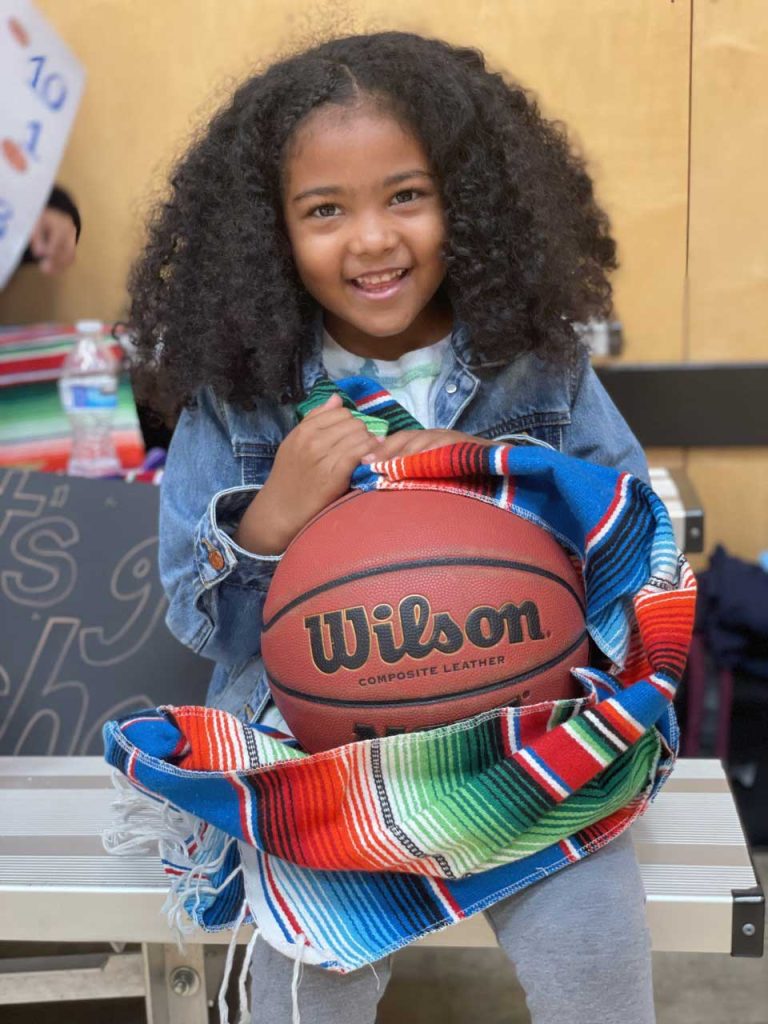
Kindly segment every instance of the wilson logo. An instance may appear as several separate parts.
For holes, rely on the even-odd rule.
[[[342,668],[354,670],[366,665],[374,645],[382,662],[395,664],[405,657],[423,659],[434,653],[455,654],[468,642],[480,649],[492,648],[504,641],[510,644],[522,643],[526,640],[544,640],[537,605],[532,601],[524,601],[519,605],[509,602],[499,608],[480,606],[470,612],[463,624],[459,624],[448,612],[433,613],[428,599],[419,595],[411,595],[400,601],[396,615],[392,606],[385,604],[376,605],[372,610],[373,625],[369,620],[366,608],[358,606],[305,617],[304,626],[309,635],[312,660],[320,672],[331,674]]]

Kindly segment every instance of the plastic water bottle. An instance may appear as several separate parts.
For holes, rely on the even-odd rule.
[[[65,358],[59,382],[60,398],[72,428],[72,450],[66,471],[72,476],[99,477],[119,474],[122,468],[113,443],[111,431],[117,405],[118,364],[110,348],[104,341],[102,322],[97,320],[81,320],[75,324],[79,339]]]

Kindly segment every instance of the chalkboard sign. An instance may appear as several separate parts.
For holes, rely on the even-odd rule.
[[[0,468],[0,754],[86,755],[102,753],[101,728],[105,721],[140,708],[166,704],[202,704],[214,663],[195,656],[174,639],[163,622],[167,605],[156,570],[159,489],[149,484],[84,479]]]

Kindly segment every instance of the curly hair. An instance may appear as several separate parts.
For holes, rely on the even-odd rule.
[[[487,69],[481,52],[408,33],[385,32],[334,39],[275,63],[243,84],[174,168],[169,195],[150,219],[147,245],[130,273],[130,320],[137,346],[137,379],[142,396],[161,411],[174,412],[206,384],[221,398],[247,408],[263,394],[294,401],[301,394],[296,367],[310,340],[317,307],[297,275],[282,214],[281,176],[293,134],[311,112],[326,104],[353,105],[366,96],[399,120],[422,144],[440,185],[447,231],[445,288],[456,317],[468,325],[477,364],[507,362],[526,350],[560,362],[572,356],[576,343],[573,324],[610,311],[611,289],[607,274],[617,265],[608,219],[594,199],[592,182],[582,159],[572,151],[562,124],[544,119],[529,91]]]

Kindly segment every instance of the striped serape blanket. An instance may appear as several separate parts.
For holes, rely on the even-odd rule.
[[[125,794],[124,819],[107,839],[109,849],[129,851],[146,838],[156,839],[172,886],[168,915],[181,927],[189,919],[212,931],[242,920],[255,922],[265,940],[293,959],[344,973],[373,962],[425,934],[446,927],[583,858],[619,835],[643,812],[672,769],[679,736],[671,703],[686,660],[694,614],[695,580],[684,557],[677,551],[665,507],[651,489],[635,477],[535,446],[462,443],[357,469],[352,484],[365,489],[452,487],[534,521],[553,533],[584,569],[589,634],[613,665],[609,673],[587,665],[573,671],[583,690],[577,699],[523,707],[504,707],[434,730],[366,740],[314,755],[303,753],[289,734],[207,707],[162,707],[109,722],[104,729],[106,759],[119,770]],[[402,409],[374,381],[351,377],[339,384],[350,407],[402,427]],[[321,388],[309,404],[328,396]]]

